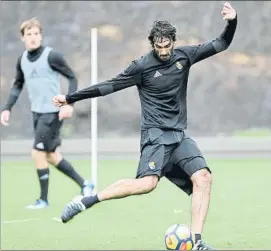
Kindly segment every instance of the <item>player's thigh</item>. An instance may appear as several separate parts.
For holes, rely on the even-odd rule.
[[[58,113],[55,114],[55,119],[53,120],[52,127],[52,138],[53,140],[61,142],[61,131],[63,124],[63,120],[60,121],[58,117]]]
[[[194,140],[189,137],[185,136],[183,140],[174,151],[169,162],[166,167],[164,176],[173,183],[189,195],[193,192],[193,184],[191,180],[191,176],[198,171],[202,169],[206,169],[211,172],[208,167],[204,157],[197,144]]]
[[[165,165],[169,160],[171,155],[176,147],[176,144],[170,145],[163,145],[163,133],[161,129],[153,128],[148,130],[141,132],[141,154],[136,177],[139,178],[146,176],[152,175],[156,175],[160,178],[163,169]]]
[[[58,113],[45,113],[40,116],[38,120],[35,132],[34,149],[41,151],[50,152],[54,152],[59,145],[61,144],[60,131],[63,122],[58,120]]]
[[[189,175],[177,165],[171,162],[169,162],[165,169],[165,171],[163,175],[164,176],[172,183],[189,195],[191,195],[193,190],[193,184],[191,180]]]
[[[211,172],[202,153],[197,144],[196,141],[191,138],[187,136],[184,137],[184,138],[177,148],[175,149],[171,160],[174,165],[182,170],[190,177],[196,172],[202,169],[206,169],[210,172]]]
[[[32,112],[33,127],[35,133],[36,131],[36,129],[38,124],[39,118],[41,114],[34,112]]]

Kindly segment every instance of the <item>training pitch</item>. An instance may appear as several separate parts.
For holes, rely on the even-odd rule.
[[[49,195],[50,207],[42,210],[25,210],[26,205],[33,202],[39,196],[39,188],[37,176],[31,161],[3,161],[1,167],[1,249],[37,250],[52,249],[103,250],[107,249],[146,250],[164,250],[164,233],[169,226],[176,223],[190,224],[190,198],[167,180],[163,178],[155,191],[147,195],[131,197],[120,200],[109,201],[99,204],[77,216],[74,220],[66,224],[59,223],[58,219],[65,204],[79,192],[78,187],[71,181],[55,169],[51,168]],[[207,243],[218,249],[232,250],[243,249],[270,249],[271,224],[270,211],[271,206],[270,193],[271,160],[209,160],[208,163],[213,172],[214,179],[210,209],[203,236]],[[99,189],[103,188],[118,179],[135,177],[138,162],[125,160],[100,160],[99,165]],[[90,177],[90,161],[81,161],[72,161],[77,170],[86,177]]]

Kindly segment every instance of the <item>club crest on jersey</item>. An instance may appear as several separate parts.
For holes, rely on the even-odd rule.
[[[148,162],[150,163],[148,164],[150,169],[153,170],[156,168],[155,162],[154,161],[150,161],[152,162]]]
[[[180,62],[176,62],[176,67],[181,70],[183,67],[181,63]]]

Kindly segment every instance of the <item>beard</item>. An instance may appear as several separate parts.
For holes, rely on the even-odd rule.
[[[161,54],[156,50],[154,48],[154,52],[156,55],[160,60],[165,62],[170,60],[173,53],[173,48],[166,54]]]

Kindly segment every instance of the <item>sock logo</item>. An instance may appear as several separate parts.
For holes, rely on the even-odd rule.
[[[45,174],[39,177],[40,180],[45,180],[49,178],[49,174]]]

